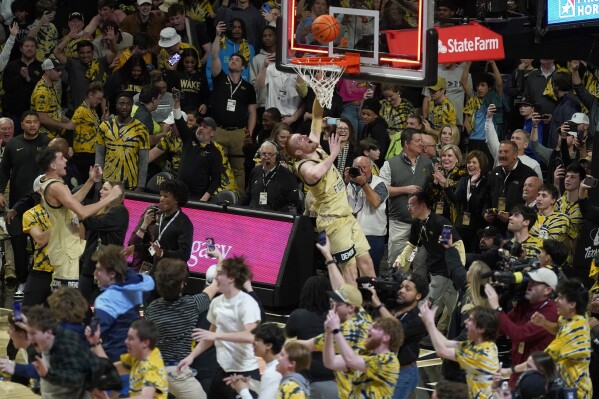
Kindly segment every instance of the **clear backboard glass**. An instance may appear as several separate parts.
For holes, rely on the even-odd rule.
[[[360,53],[360,74],[344,75],[352,79],[394,83],[417,86],[431,84],[436,81],[437,59],[437,33],[433,26],[433,17],[432,2],[415,0],[350,0],[342,1],[341,5],[349,3],[347,7],[329,7],[325,0],[315,0],[311,3],[298,2],[294,0],[282,0],[282,14],[277,24],[278,31],[277,68],[291,73],[291,59],[302,57],[328,57],[342,55],[347,52]],[[316,17],[327,14],[332,16],[340,23],[340,34],[331,42],[319,43],[311,33],[311,25]]]

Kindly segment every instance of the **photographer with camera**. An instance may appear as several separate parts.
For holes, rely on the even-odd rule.
[[[462,265],[465,261],[465,254],[463,242],[451,224],[446,218],[431,211],[431,198],[428,193],[422,191],[410,196],[408,203],[408,210],[413,218],[409,240],[404,250],[394,263],[394,267],[401,267],[405,272],[409,269],[414,258],[421,247],[425,248],[427,252],[426,262],[431,278],[427,299],[435,305],[442,303],[443,309],[439,310],[442,314],[438,324],[439,331],[447,331],[450,315],[455,306],[458,296],[455,288],[448,276],[448,270],[445,258],[445,249],[439,239],[443,232],[456,239],[452,244],[458,251]]]
[[[552,270],[542,267],[528,273],[529,279],[524,298],[516,302],[515,307],[506,313],[500,305],[500,298],[492,284],[485,284],[485,291],[490,307],[498,313],[500,322],[499,330],[501,335],[505,335],[511,337],[511,360],[513,366],[525,362],[533,352],[544,350],[551,342],[555,336],[543,328],[535,324],[531,320],[532,315],[538,312],[551,322],[557,322],[557,308],[555,302],[551,299],[558,283],[557,276]],[[514,387],[519,376],[512,368],[512,374],[509,382],[510,388]]]
[[[513,238],[509,241],[512,246],[519,244],[521,245],[521,252],[513,255],[520,259],[538,259],[542,242],[541,238],[533,237],[529,231],[536,222],[537,218],[536,212],[531,208],[521,205],[517,205],[512,208],[508,221],[508,230],[513,233]]]
[[[556,306],[559,317],[557,323],[550,321],[539,311],[535,312],[530,319],[532,323],[543,328],[555,336],[544,351],[550,355],[556,363],[558,370],[568,387],[576,388],[578,398],[592,398],[592,383],[589,368],[591,353],[590,328],[588,320],[585,316],[589,298],[589,293],[582,283],[576,279],[568,279],[561,282],[557,288]],[[504,375],[525,371],[526,367],[526,362],[515,364],[510,368],[502,368],[500,372]]]
[[[400,373],[392,399],[406,399],[416,388],[419,380],[417,364],[420,342],[426,334],[426,329],[420,318],[418,305],[419,301],[428,295],[429,289],[426,277],[413,273],[404,277],[400,287],[397,292],[394,306],[388,309],[380,300],[375,287],[370,289],[372,295],[371,302],[373,307],[379,310],[381,317],[395,317],[400,321],[404,332],[404,340],[398,351],[398,357],[400,364]]]
[[[380,177],[373,174],[369,159],[363,155],[354,159],[352,167],[348,169],[348,174],[350,181],[346,188],[348,201],[353,213],[356,218],[358,223],[363,230],[370,247],[369,251],[374,265],[376,275],[378,276],[380,264],[383,256],[385,241],[385,237],[387,233],[386,199],[390,196],[384,180]]]

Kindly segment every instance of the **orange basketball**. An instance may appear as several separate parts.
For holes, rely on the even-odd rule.
[[[330,15],[321,15],[314,20],[312,24],[311,29],[312,34],[318,42],[324,43],[332,41],[336,39],[340,32],[340,24],[338,20],[334,17]]]

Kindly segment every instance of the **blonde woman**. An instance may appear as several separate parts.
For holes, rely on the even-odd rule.
[[[451,201],[445,189],[454,190],[457,186],[459,180],[466,174],[461,151],[456,145],[450,144],[444,146],[440,153],[440,163],[436,165],[435,171],[433,174],[434,180],[430,187],[434,204],[434,211],[438,214],[442,214],[454,224],[458,215],[458,208],[456,204]]]
[[[439,137],[439,152],[445,146],[450,144],[452,145],[459,146],[460,140],[460,133],[456,125],[452,124],[445,124],[441,126]]]

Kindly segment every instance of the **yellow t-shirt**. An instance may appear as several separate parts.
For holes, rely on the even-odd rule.
[[[558,199],[554,207],[555,212],[564,214],[569,221],[567,228],[567,232],[568,238],[573,240],[577,238],[580,234],[581,229],[584,222],[584,219],[580,210],[579,206],[578,201],[574,202],[569,202],[567,198],[567,194],[565,194]]]
[[[286,380],[280,384],[277,395],[277,399],[308,399],[309,397],[300,386],[299,384],[294,381],[290,380]]]
[[[47,114],[52,119],[58,122],[62,122],[62,110],[57,93],[53,85],[50,86],[46,84],[45,80],[41,78],[36,85],[32,93],[31,100],[31,109],[37,112],[42,112]],[[40,126],[40,132],[45,134],[50,138],[54,138],[65,133],[63,129],[55,129],[51,130],[42,125]]]
[[[202,0],[193,3],[195,4],[186,5],[186,16],[190,18],[191,20],[199,22],[205,22],[207,17],[211,17],[214,13],[211,2],[208,0]]]
[[[72,120],[76,125],[73,141],[73,149],[74,153],[91,153],[95,154],[96,150],[96,145],[98,141],[98,132],[101,121],[95,110],[90,107],[85,101],[75,110]]]
[[[457,116],[455,107],[453,103],[446,97],[441,104],[437,104],[432,100],[429,101],[429,116],[428,118],[431,124],[433,129],[439,130],[443,124],[456,124]]]
[[[166,369],[159,349],[156,346],[152,351],[148,358],[140,361],[132,357],[127,353],[121,355],[120,359],[124,367],[130,371],[129,382],[130,385],[129,392],[130,397],[138,396],[144,387],[154,387],[156,391],[152,399],[166,399],[168,396],[168,382]]]
[[[393,107],[388,100],[384,100],[380,101],[381,107],[379,114],[386,122],[388,126],[388,132],[391,137],[401,132],[406,127],[407,119],[410,115],[414,114],[415,110],[413,106],[409,101],[403,99],[398,107]]]
[[[567,237],[566,234],[569,222],[565,215],[557,212],[555,212],[548,216],[545,216],[538,213],[537,220],[529,232],[533,236],[542,240],[549,239],[554,239],[561,242],[565,241]]]
[[[354,371],[354,379],[352,385],[351,398],[357,398],[368,399],[372,398],[383,399],[392,399],[400,372],[400,367],[398,359],[396,355],[392,353],[383,353],[369,356],[363,356],[366,366],[365,372],[358,371]]]
[[[39,204],[34,207],[26,211],[23,215],[23,232],[27,234],[30,232],[33,227],[38,226],[42,231],[46,231],[51,228],[51,223],[48,214],[41,204]],[[49,272],[53,272],[54,268],[51,264],[48,256],[47,247],[48,245],[39,246],[34,242],[33,264],[32,269],[38,271]]]
[[[587,319],[580,315],[576,315],[570,319],[566,319],[560,316],[558,320],[558,334],[545,350],[554,360],[560,373],[568,387],[576,387],[578,398],[592,398],[592,384],[589,372],[589,367],[591,352],[590,331],[590,327]]]
[[[355,315],[351,318],[342,323],[340,329],[345,339],[356,353],[360,355],[366,354],[366,342],[368,335],[368,330],[372,324],[372,318],[366,313],[364,309],[360,307]],[[349,398],[352,390],[352,383],[354,376],[354,370],[346,371],[334,371],[338,389],[339,398],[344,399]],[[314,338],[314,345],[315,351],[324,351],[324,333]]]
[[[138,184],[139,171],[138,164],[141,150],[149,150],[150,144],[149,135],[145,126],[135,118],[130,123],[126,125],[119,126],[116,117],[112,117],[107,121],[101,123],[100,128],[100,133],[98,137],[98,143],[105,146],[104,173],[104,178],[108,180],[114,180],[122,182],[127,189],[135,189]]]
[[[468,340],[459,342],[455,350],[456,360],[460,367],[465,370],[469,394],[469,399],[486,399],[492,397],[492,381],[493,375],[499,368],[498,352],[496,344],[490,341],[486,341],[477,345],[473,342]]]
[[[53,23],[48,23],[40,28],[38,34],[36,38],[37,44],[36,55],[36,59],[41,62],[50,57],[54,49],[58,43],[58,33],[57,29]]]

